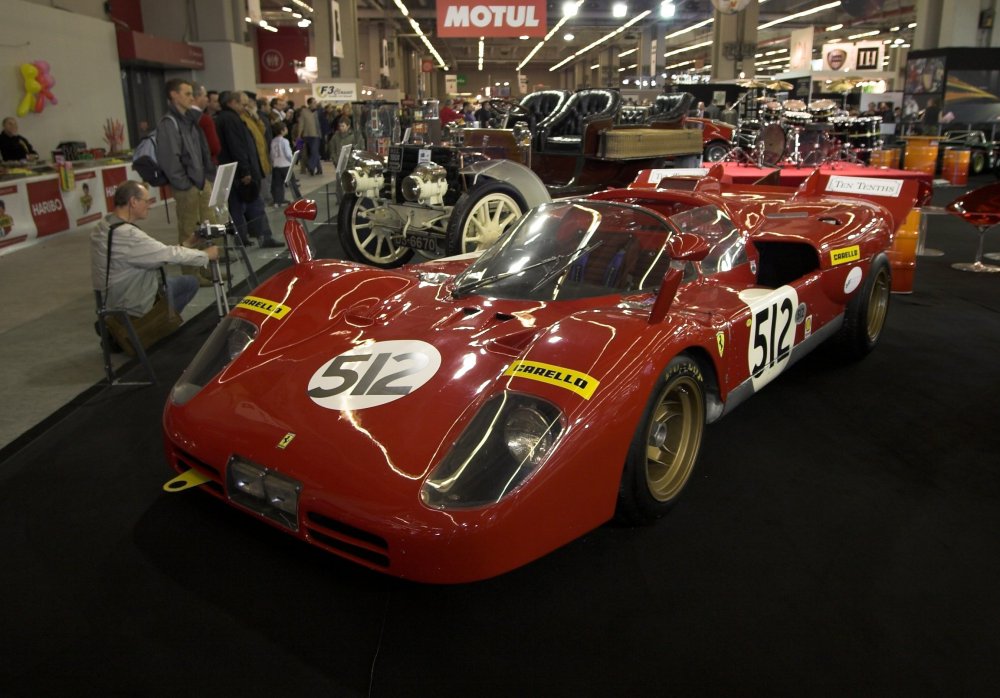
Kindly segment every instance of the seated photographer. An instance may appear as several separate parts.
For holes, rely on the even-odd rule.
[[[150,205],[149,193],[143,184],[129,180],[118,186],[113,197],[114,210],[97,225],[91,235],[91,258],[93,288],[103,293],[107,308],[126,310],[132,318],[143,318],[153,312],[163,275],[161,269],[167,262],[204,268],[219,257],[219,248],[211,245],[203,250],[194,249],[201,240],[195,232],[180,245],[165,245],[142,231],[135,222],[146,219]],[[190,301],[199,289],[198,277],[192,275],[166,276],[167,301],[172,312],[179,313]],[[108,251],[109,232],[111,240],[110,256]]]

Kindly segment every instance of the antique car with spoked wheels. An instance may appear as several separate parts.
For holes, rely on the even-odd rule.
[[[917,196],[916,181],[814,175],[799,187],[721,184],[722,165],[698,182],[647,173],[631,187],[542,204],[524,215],[500,241],[482,253],[389,269],[349,262],[314,259],[297,218],[316,211],[290,207],[285,232],[294,263],[257,288],[225,317],[173,388],[163,416],[166,456],[179,475],[165,487],[170,492],[197,487],[247,514],[312,545],[383,573],[425,582],[448,583],[485,579],[530,562],[616,517],[628,523],[652,523],[675,506],[696,467],[706,424],[722,418],[827,339],[836,342],[842,355],[861,358],[879,344],[889,308],[891,273],[886,250]]]
[[[683,111],[663,112],[654,123],[631,126],[616,123],[623,102],[617,90],[586,89],[573,92],[545,91],[528,95],[520,104],[499,99],[490,103],[513,128],[462,128],[448,145],[399,144],[391,146],[386,162],[367,153],[355,153],[341,180],[345,192],[338,216],[338,232],[346,253],[352,260],[387,268],[409,262],[416,251],[427,258],[482,250],[495,242],[525,211],[552,198],[587,194],[609,186],[626,186],[641,169],[698,166],[701,158],[701,135],[681,127]]]

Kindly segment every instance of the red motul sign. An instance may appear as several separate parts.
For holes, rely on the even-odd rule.
[[[509,0],[497,2],[490,2],[471,0],[437,0],[437,34],[441,37],[516,37],[522,35],[544,37],[547,32],[546,21],[546,3],[542,0]]]

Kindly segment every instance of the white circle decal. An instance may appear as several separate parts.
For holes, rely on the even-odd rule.
[[[311,377],[307,389],[310,398],[321,407],[333,410],[358,410],[382,405],[406,396],[421,387],[435,375],[441,364],[441,355],[433,345],[417,340],[391,340],[358,346],[333,358],[320,367]]]
[[[854,267],[846,277],[844,285],[844,294],[850,294],[860,286],[863,274],[863,273],[860,267]]]

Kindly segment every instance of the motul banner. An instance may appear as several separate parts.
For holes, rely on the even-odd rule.
[[[507,0],[506,4],[499,2],[478,2],[474,0],[438,0],[437,5],[437,34],[441,37],[515,37],[524,35],[539,37],[544,37],[547,32],[546,21],[546,3],[542,0]]]

